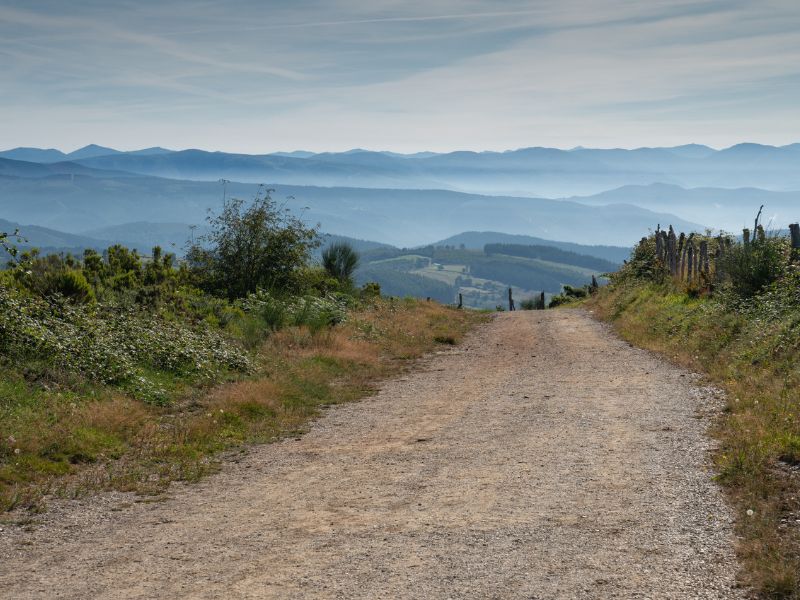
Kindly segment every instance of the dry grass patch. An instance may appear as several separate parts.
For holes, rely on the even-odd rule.
[[[189,388],[173,403],[161,408],[101,387],[86,387],[79,392],[47,389],[12,372],[0,373],[0,510],[18,507],[38,508],[44,495],[76,496],[97,490],[114,489],[161,495],[171,480],[195,480],[217,468],[220,452],[299,433],[323,406],[353,400],[372,393],[377,381],[406,369],[410,361],[446,343],[459,342],[471,327],[486,318],[478,313],[459,311],[434,303],[405,300],[379,300],[352,311],[344,323],[326,328],[290,327],[270,335],[254,360],[259,366],[256,374],[209,389]]]

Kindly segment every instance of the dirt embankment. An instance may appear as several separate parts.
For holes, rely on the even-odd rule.
[[[696,388],[688,374],[622,342],[582,311],[563,310],[503,314],[471,335],[464,345],[423,361],[415,373],[386,383],[378,395],[362,402],[333,408],[303,438],[257,448],[199,485],[173,487],[170,499],[155,503],[136,502],[130,495],[114,494],[75,503],[57,504],[33,532],[11,529],[0,532],[0,597],[7,598],[537,598],[733,598],[741,594],[734,586],[731,517],[708,472],[707,418],[718,406],[709,391]]]

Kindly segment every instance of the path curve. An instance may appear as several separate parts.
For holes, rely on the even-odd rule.
[[[607,327],[580,310],[503,313],[471,335],[463,345],[422,361],[415,372],[386,383],[374,398],[330,409],[304,437],[257,448],[198,485],[173,485],[168,501],[135,504],[127,494],[107,494],[98,498],[56,505],[36,531],[7,530],[0,534],[0,598],[104,598],[736,598],[742,593],[734,587],[732,519],[708,468],[710,442],[704,432],[719,402],[694,384],[690,375],[616,338]]]

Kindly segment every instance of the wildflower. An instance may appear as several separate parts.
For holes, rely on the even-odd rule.
[[[752,509],[748,509],[746,512],[747,516],[752,517],[754,515],[754,511]]]

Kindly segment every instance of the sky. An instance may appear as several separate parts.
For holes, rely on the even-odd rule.
[[[295,150],[331,151],[361,148],[399,151],[500,150],[531,146],[604,147],[667,146],[693,142],[722,147],[745,141],[780,145],[800,141],[800,3],[796,0],[370,0],[133,0],[0,0],[0,149],[22,146],[53,147],[69,151],[92,142],[125,150],[156,146],[254,153]]]

